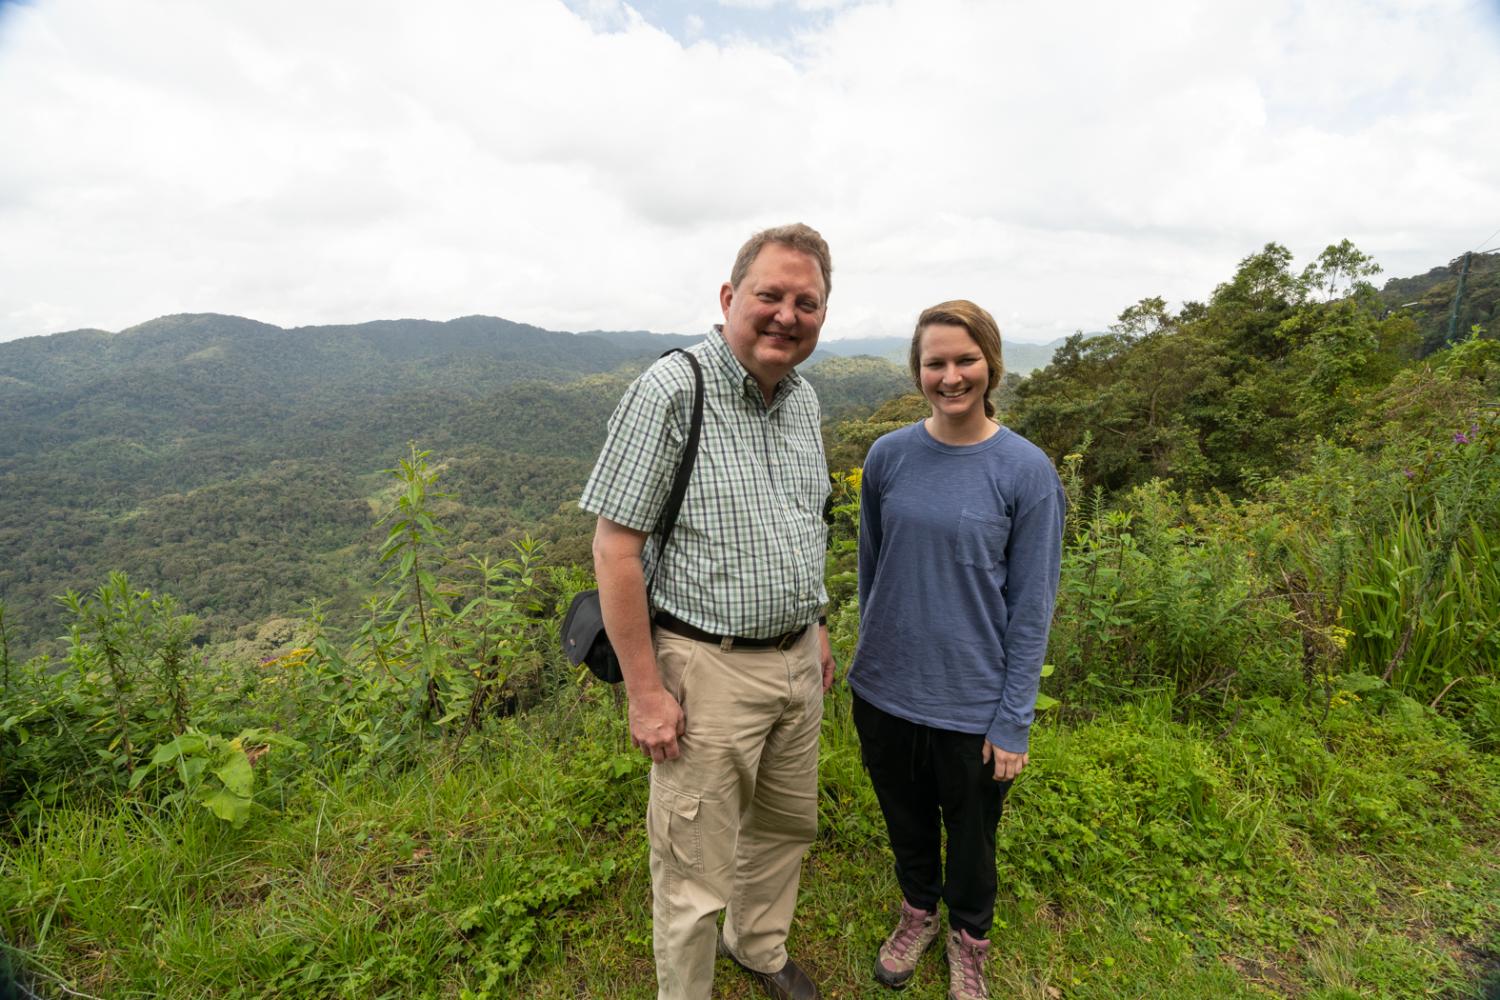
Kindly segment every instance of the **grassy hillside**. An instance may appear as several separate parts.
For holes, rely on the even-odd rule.
[[[655,996],[643,817],[647,775],[607,697],[593,688],[501,725],[458,755],[434,750],[390,771],[297,772],[307,765],[281,764],[264,812],[236,830],[201,809],[60,810],[0,852],[0,926],[41,995],[62,995],[58,983],[96,997],[230,998],[377,997],[611,998],[645,1000]],[[996,996],[1037,998],[1440,998],[1480,1000],[1485,963],[1496,960],[1500,775],[1493,759],[1453,746],[1434,724],[1348,702],[1320,723],[1316,709],[1252,707],[1230,729],[1179,720],[1160,698],[1067,726],[1042,724],[1033,741],[1033,760],[1008,799],[999,852],[1001,888],[990,973]],[[897,891],[874,797],[860,768],[846,688],[829,698],[823,732],[819,835],[809,855],[790,946],[832,1000],[889,997],[868,974],[873,954],[893,917]],[[904,997],[941,1000],[947,988],[941,955],[929,953]],[[761,996],[726,961],[718,962],[715,996],[740,1000]]]

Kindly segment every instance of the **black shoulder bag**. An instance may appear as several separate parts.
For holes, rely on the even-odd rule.
[[[572,665],[586,664],[595,677],[612,684],[621,682],[623,678],[618,659],[604,627],[598,589],[591,589],[576,594],[562,622],[561,637],[564,651]],[[662,354],[682,353],[692,365],[695,385],[691,422],[682,457],[659,523],[657,555],[652,568],[653,580],[675,526],[697,456],[704,406],[704,378],[696,356],[681,349],[673,349]],[[647,584],[648,614],[650,602],[650,580]]]

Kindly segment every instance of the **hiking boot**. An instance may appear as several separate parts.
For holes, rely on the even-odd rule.
[[[913,907],[903,899],[898,924],[879,949],[874,966],[874,977],[880,983],[896,989],[904,988],[911,979],[921,955],[932,945],[939,935],[939,924],[936,912],[925,911]]]
[[[989,994],[985,972],[985,965],[990,944],[988,940],[972,938],[966,931],[959,929],[949,931],[947,942],[947,954],[950,971],[950,986],[947,1000],[988,1000]]]

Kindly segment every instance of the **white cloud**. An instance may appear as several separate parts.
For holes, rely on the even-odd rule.
[[[1269,239],[1306,257],[1346,235],[1398,275],[1427,269],[1472,246],[1500,223],[1500,72],[1498,19],[1480,2],[1197,3],[1037,5],[971,0],[897,0],[848,6],[824,0],[786,0],[764,14],[763,32],[718,33],[705,13],[662,25],[618,0],[462,2],[420,8],[392,1],[219,5],[160,0],[122,7],[104,0],[42,0],[0,12],[0,339],[91,325],[115,330],[169,311],[228,311],[283,325],[487,313],[555,328],[701,329],[716,318],[716,292],[739,242],[757,227],[801,218],[821,228],[835,250],[836,282],[827,334],[900,333],[929,302],[962,294],[992,308],[1010,336],[1036,340],[1104,325],[1138,297],[1200,298]]]

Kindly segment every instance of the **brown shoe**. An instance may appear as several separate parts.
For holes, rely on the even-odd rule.
[[[777,973],[765,973],[747,967],[729,950],[721,935],[718,941],[718,951],[750,975],[773,1000],[819,1000],[820,994],[817,987],[803,970],[790,958]]]

